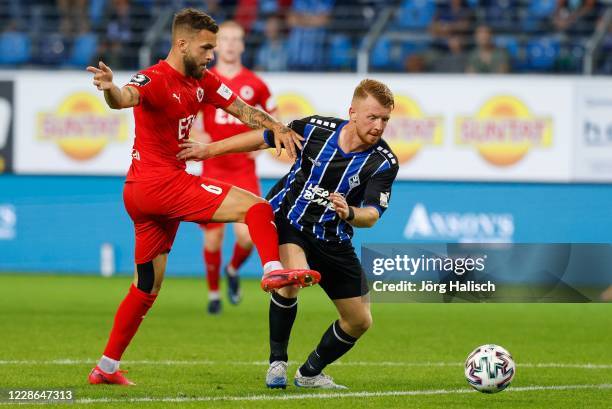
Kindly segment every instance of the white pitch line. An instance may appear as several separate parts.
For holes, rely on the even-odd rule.
[[[344,392],[301,394],[272,395],[226,396],[174,397],[148,397],[123,399],[111,398],[90,398],[76,399],[75,403],[89,404],[92,403],[110,403],[163,402],[181,403],[186,402],[232,401],[281,401],[311,399],[361,398],[396,397],[459,394],[475,393],[475,391],[467,388],[461,389],[419,390],[370,392],[365,391],[361,392]],[[505,391],[515,393],[520,392],[543,391],[556,391],[590,389],[612,389],[612,384],[586,384],[582,385],[563,385],[541,386],[510,387]]]
[[[200,360],[127,360],[122,362],[123,365],[149,365],[172,366],[216,366],[220,365],[239,366],[267,366],[269,361],[222,361]],[[333,364],[336,366],[362,366],[385,367],[453,367],[462,366],[463,362],[413,362],[391,361],[340,361]],[[67,359],[57,359],[55,360],[0,360],[0,365],[76,365],[95,364],[97,360]],[[612,369],[612,364],[576,363],[523,363],[519,362],[516,364],[522,368],[559,368],[582,369]],[[289,365],[296,365],[302,363],[297,361],[290,361]]]

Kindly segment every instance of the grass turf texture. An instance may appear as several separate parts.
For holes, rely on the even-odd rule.
[[[349,386],[349,395],[315,399],[312,395],[336,393],[328,391],[308,391],[290,386],[285,390],[266,390],[264,382],[268,352],[267,339],[268,296],[259,290],[257,281],[244,281],[244,302],[235,308],[225,301],[222,316],[209,316],[206,312],[205,280],[168,278],[159,297],[124,356],[122,368],[130,371],[128,377],[137,383],[137,387],[89,386],[85,378],[103,350],[116,308],[128,289],[130,279],[65,276],[0,275],[0,320],[2,327],[0,358],[0,389],[73,389],[78,403],[88,407],[145,408],[168,407],[163,398],[178,398],[181,407],[285,407],[298,404],[304,408],[327,406],[338,408],[410,407],[429,408],[502,407],[507,408],[609,408],[612,401],[610,385],[602,388],[528,390],[533,386],[595,385],[612,384],[612,304],[376,304],[372,306],[374,325],[350,353],[325,371],[339,383]],[[493,395],[471,392],[464,378],[462,362],[472,349],[484,343],[496,343],[510,350],[517,362],[517,374],[509,390]],[[319,287],[303,289],[290,345],[290,382],[297,367],[318,342],[322,333],[336,317],[334,307]],[[571,367],[566,364],[589,364],[601,365],[597,368]],[[291,401],[275,400],[283,397],[297,398]],[[393,392],[402,392],[403,396],[389,396]],[[558,364],[562,367],[535,364]]]

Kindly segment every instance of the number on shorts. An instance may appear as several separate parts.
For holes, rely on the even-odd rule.
[[[222,189],[218,186],[214,185],[211,185],[201,184],[201,188],[202,187],[207,191],[214,194],[219,195],[222,193]]]

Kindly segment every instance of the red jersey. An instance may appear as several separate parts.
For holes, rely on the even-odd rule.
[[[167,62],[162,60],[157,64],[135,74],[127,85],[136,88],[140,95],[140,104],[134,107],[135,127],[136,136],[132,154],[132,164],[128,172],[126,180],[131,181],[150,179],[185,169],[185,163],[177,159],[176,155],[180,150],[179,141],[189,137],[191,127],[198,112],[210,106],[211,109],[227,107],[236,99],[236,95],[214,74],[206,70],[200,80],[183,75],[170,66]]]
[[[232,91],[248,104],[262,109],[269,113],[275,109],[274,103],[267,85],[255,73],[244,67],[232,78],[223,77],[214,67],[210,71],[218,76]],[[244,124],[238,119],[223,110],[207,104],[203,110],[204,131],[210,135],[212,141],[218,141],[251,130],[251,128]],[[203,176],[216,177],[223,173],[255,173],[255,162],[249,153],[239,153],[208,159],[203,164]]]

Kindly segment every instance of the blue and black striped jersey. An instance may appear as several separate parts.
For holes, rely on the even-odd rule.
[[[353,234],[352,226],[338,217],[329,198],[330,193],[337,192],[343,194],[349,205],[358,207],[371,206],[377,209],[381,216],[389,205],[392,184],[397,174],[399,167],[397,158],[383,139],[363,152],[343,152],[338,143],[340,132],[347,121],[337,118],[312,116],[289,123],[289,127],[304,137],[303,147],[290,171],[272,188],[267,197],[276,212],[281,212],[294,227],[321,240],[330,241],[339,241],[350,240]],[[274,146],[274,142],[267,130],[264,134],[267,145]]]

